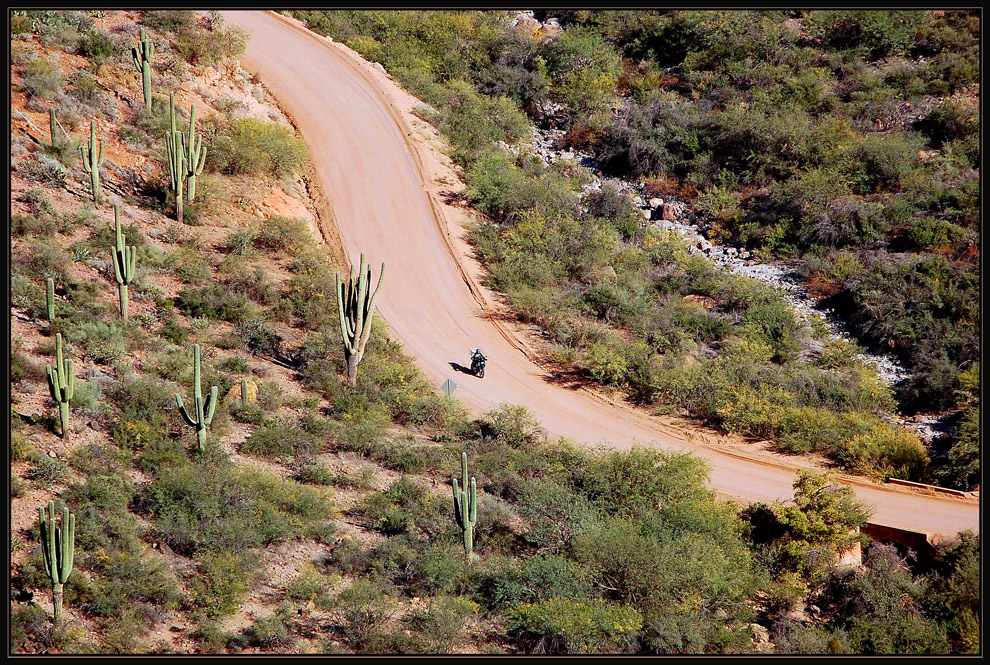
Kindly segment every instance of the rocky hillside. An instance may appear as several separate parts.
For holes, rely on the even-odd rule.
[[[742,507],[718,499],[705,486],[705,465],[694,457],[640,449],[625,453],[587,450],[547,437],[523,408],[508,406],[472,421],[456,401],[436,394],[377,320],[355,387],[347,385],[335,290],[336,256],[322,240],[331,223],[306,179],[307,149],[266,91],[237,65],[245,36],[223,25],[216,13],[21,11],[12,14],[11,327],[11,650],[18,653],[520,653],[971,652],[979,647],[979,540],[968,534],[942,548],[933,568],[921,569],[882,543],[872,546],[861,570],[836,567],[867,514],[848,490],[812,473],[798,478],[794,502]],[[37,510],[50,504],[74,515],[74,553],[57,622]],[[193,197],[186,188],[180,213],[168,171],[169,94],[174,94],[176,129],[190,135],[191,108],[205,154]],[[467,559],[449,490],[463,452],[477,487],[476,559]],[[219,401],[202,442],[177,409],[176,394],[192,409],[196,376],[205,395],[215,385]],[[64,422],[47,382],[60,348],[75,380]],[[114,258],[118,242],[133,259],[123,319]],[[142,38],[149,43],[151,107],[145,105],[140,57]],[[896,607],[883,590],[897,589]]]

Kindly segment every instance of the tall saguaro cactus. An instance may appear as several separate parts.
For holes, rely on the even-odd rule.
[[[373,293],[368,291],[373,276],[369,265],[365,271],[365,256],[362,252],[360,256],[360,265],[356,273],[353,266],[347,284],[342,283],[340,271],[336,273],[339,321],[343,340],[349,385],[355,388],[357,379],[357,369],[365,351],[365,347],[371,331],[371,325],[375,302],[381,287],[386,264],[382,263],[378,283]]]
[[[55,503],[51,500],[48,505],[48,515],[46,516],[44,507],[39,507],[40,529],[45,572],[51,580],[54,610],[53,614],[54,621],[58,622],[61,616],[63,601],[63,587],[72,571],[74,554],[75,516],[63,507],[60,525],[55,527]]]
[[[103,164],[104,158],[103,150],[104,146],[103,142],[100,142],[98,151],[95,128],[95,119],[91,123],[91,137],[89,142],[85,145],[80,147],[84,167],[86,172],[90,174],[91,186],[91,192],[94,202],[99,202],[100,196],[100,178],[99,171]]]
[[[188,413],[180,395],[176,394],[176,401],[183,419],[191,426],[196,428],[199,449],[203,450],[206,444],[207,428],[212,421],[217,403],[218,393],[218,386],[211,386],[209,397],[204,402],[201,389],[201,377],[200,346],[196,343],[194,350],[194,417]]]
[[[51,398],[58,403],[62,438],[67,437],[69,422],[69,403],[74,393],[74,382],[73,361],[64,359],[63,352],[62,336],[59,332],[56,336],[56,366],[53,370],[51,365],[47,364],[47,377]]]
[[[170,185],[176,199],[176,210],[177,220],[181,223],[183,219],[183,185],[188,175],[187,166],[187,158],[185,150],[186,140],[184,134],[176,129],[174,99],[174,94],[170,94],[170,107],[171,129],[166,135],[166,155],[170,178]]]
[[[126,245],[120,218],[120,205],[114,205],[115,217],[116,241],[112,256],[115,278],[119,287],[120,314],[122,319],[128,319],[128,286],[131,282],[136,272],[136,247]]]
[[[142,74],[143,90],[145,106],[146,111],[151,112],[152,106],[151,62],[153,58],[154,50],[154,44],[145,36],[145,29],[140,29],[140,40],[139,47],[132,47],[132,53],[134,65],[138,72]]]
[[[463,543],[467,558],[469,562],[478,558],[473,552],[474,527],[477,521],[477,500],[476,479],[472,476],[468,487],[467,454],[462,452],[461,461],[461,486],[459,490],[457,478],[453,478],[453,488],[454,512],[456,521],[463,533]]]
[[[50,107],[50,135],[51,145],[53,149],[57,149],[58,145],[56,129],[56,122],[55,109]]]
[[[189,131],[187,139],[187,154],[186,158],[187,166],[187,195],[190,203],[194,202],[197,176],[202,174],[205,164],[207,149],[202,146],[202,136],[197,137],[195,130],[195,104],[191,105]]]
[[[49,325],[54,321],[55,315],[54,283],[53,278],[52,277],[48,277],[46,287],[46,297],[47,313]]]

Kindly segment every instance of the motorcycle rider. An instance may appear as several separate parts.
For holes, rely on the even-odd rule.
[[[487,359],[481,352],[479,348],[470,348],[471,356],[471,369],[474,374],[480,378],[483,378]]]

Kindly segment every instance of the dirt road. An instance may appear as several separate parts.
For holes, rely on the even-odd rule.
[[[715,448],[716,435],[687,435],[620,404],[612,404],[588,391],[551,384],[520,336],[492,316],[500,310],[492,295],[479,286],[481,270],[463,239],[462,212],[443,203],[442,192],[450,189],[449,170],[425,142],[426,133],[410,112],[417,102],[379,71],[342,46],[311,33],[286,18],[259,12],[222,12],[227,22],[245,29],[252,35],[242,64],[259,77],[294,120],[311,149],[320,184],[330,200],[341,244],[352,263],[364,252],[375,266],[385,261],[388,270],[377,308],[428,377],[438,386],[449,377],[459,385],[455,396],[474,410],[483,411],[504,403],[521,404],[530,409],[549,431],[586,444],[627,448],[637,443],[698,453],[711,465],[711,485],[722,494],[746,502],[790,498],[795,469],[809,465],[806,460],[772,455],[753,446]],[[979,510],[976,500],[928,496],[906,489],[885,487],[843,475],[843,480],[855,486],[858,497],[875,508],[874,523],[932,533],[950,534],[965,529],[978,530]],[[490,360],[483,380],[456,371],[452,364],[469,365],[468,349],[479,346]]]

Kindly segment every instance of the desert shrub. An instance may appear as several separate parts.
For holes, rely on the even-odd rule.
[[[528,652],[557,654],[614,653],[633,652],[637,636],[643,625],[642,615],[635,607],[624,605],[607,605],[602,600],[584,602],[562,599],[556,599],[533,604],[521,604],[509,610],[507,626],[510,632],[516,634]]]
[[[188,284],[202,284],[210,279],[210,265],[207,259],[200,253],[184,247],[180,247],[169,252],[164,263],[165,267],[181,281]]]
[[[214,617],[230,615],[236,612],[239,605],[249,589],[252,577],[249,573],[253,567],[253,558],[243,554],[225,553],[221,552],[201,555],[197,573],[190,583],[194,603],[201,608],[206,616]]]
[[[25,65],[23,77],[22,90],[30,97],[52,98],[56,93],[61,91],[64,80],[56,62],[45,61],[37,58],[30,61]]]
[[[481,582],[480,593],[487,606],[494,609],[503,609],[521,604],[530,604],[554,599],[578,601],[592,600],[597,595],[584,568],[574,560],[560,555],[549,554],[513,560],[509,559],[502,560]]]
[[[248,350],[257,355],[265,355],[278,358],[281,354],[281,346],[282,338],[272,330],[262,319],[251,318],[238,322],[235,326],[235,333],[242,341]]]
[[[428,499],[428,492],[425,486],[403,475],[398,479],[385,491],[372,494],[364,499],[363,512],[375,528],[388,535],[393,535],[406,532],[412,528]]]
[[[846,442],[841,455],[851,467],[860,471],[877,473],[885,479],[892,477],[911,479],[921,478],[928,462],[928,456],[923,445],[917,437],[901,428],[888,425],[875,425],[869,432],[853,437]]]
[[[236,60],[242,55],[246,47],[248,36],[246,32],[237,26],[233,26],[225,29],[218,26],[210,30],[198,30],[184,29],[180,31],[174,45],[175,51],[191,64],[198,65],[204,65],[218,68],[227,61]]]
[[[284,481],[253,468],[237,469],[225,464],[218,466],[197,464],[187,461],[183,464],[159,469],[155,479],[146,489],[144,495],[149,511],[158,518],[156,530],[160,538],[179,553],[222,552],[236,554],[301,534],[314,522],[325,520],[329,506],[324,494],[288,481]]]
[[[87,605],[87,610],[97,617],[132,619],[148,628],[162,619],[160,612],[177,608],[183,598],[177,581],[164,562],[146,554],[122,552],[114,552],[108,555],[97,554],[85,557],[86,564],[97,576],[92,599]]]
[[[944,653],[948,647],[944,628],[936,623],[926,621],[920,603],[924,592],[922,583],[913,579],[905,561],[898,556],[892,546],[874,545],[865,554],[863,568],[837,574],[830,584],[829,596],[836,599],[836,615],[849,618],[842,622],[849,646],[853,652],[872,654],[906,653],[911,654]]]
[[[869,516],[869,508],[856,500],[854,490],[835,482],[832,475],[801,470],[794,482],[794,504],[754,505],[745,511],[744,516],[752,526],[752,540],[758,548],[766,547],[771,555],[771,566],[779,570],[798,571],[805,575],[825,573],[838,558],[838,554],[860,540],[857,529],[865,524]]]
[[[322,448],[322,441],[301,427],[275,423],[264,425],[255,430],[241,446],[242,452],[268,457],[291,456],[316,453]]]
[[[236,292],[227,285],[215,283],[198,289],[189,288],[180,290],[176,304],[179,309],[188,316],[223,320],[238,323],[246,319],[251,313],[251,305],[245,296]]]
[[[64,186],[67,173],[66,168],[57,160],[35,153],[32,157],[17,164],[18,171],[23,173],[25,178],[37,182],[42,185],[53,188],[60,188]]]
[[[305,143],[295,135],[290,127],[283,125],[253,118],[241,118],[233,121],[222,135],[214,141],[208,158],[213,168],[223,173],[235,175],[268,175],[279,178],[298,173],[309,158]]]
[[[477,612],[477,606],[466,598],[444,597],[439,599],[432,599],[426,608],[410,615],[406,620],[408,625],[421,633],[425,643],[426,650],[431,653],[444,654],[450,653],[464,629],[467,620]]]
[[[256,229],[253,236],[253,245],[259,249],[276,252],[291,251],[299,252],[311,242],[310,232],[303,220],[276,216],[261,222]]]
[[[925,117],[918,122],[918,128],[928,138],[931,145],[935,148],[940,148],[947,143],[966,138],[976,132],[978,121],[978,115],[973,108],[964,106],[950,99],[941,102],[933,107]]]
[[[115,57],[119,52],[119,48],[110,35],[98,30],[91,30],[85,33],[79,45],[80,54],[91,60],[94,64],[98,65],[111,58]]]
[[[143,12],[141,20],[142,24],[157,31],[164,32],[177,32],[184,29],[191,29],[195,24],[195,16],[193,12],[182,10],[169,10],[165,11],[147,11]]]
[[[963,410],[954,423],[948,437],[948,449],[936,469],[937,479],[948,486],[968,490],[978,485],[980,468],[980,414],[978,406],[969,406]]]
[[[70,468],[64,461],[38,453],[31,455],[31,464],[24,476],[37,487],[46,488],[63,483],[70,477]]]
[[[532,479],[525,484],[519,497],[520,515],[527,520],[529,528],[526,537],[542,549],[557,551],[568,546],[574,537],[594,520],[597,513],[585,497],[560,484],[548,480]]]
[[[363,578],[358,578],[337,595],[336,602],[339,613],[344,623],[344,633],[352,644],[359,647],[372,635],[373,631],[390,619],[394,612],[394,600],[372,582]]]
[[[290,607],[283,605],[270,615],[260,617],[245,631],[250,644],[267,649],[286,647],[293,643],[294,639],[290,634],[287,622],[291,615]]]

